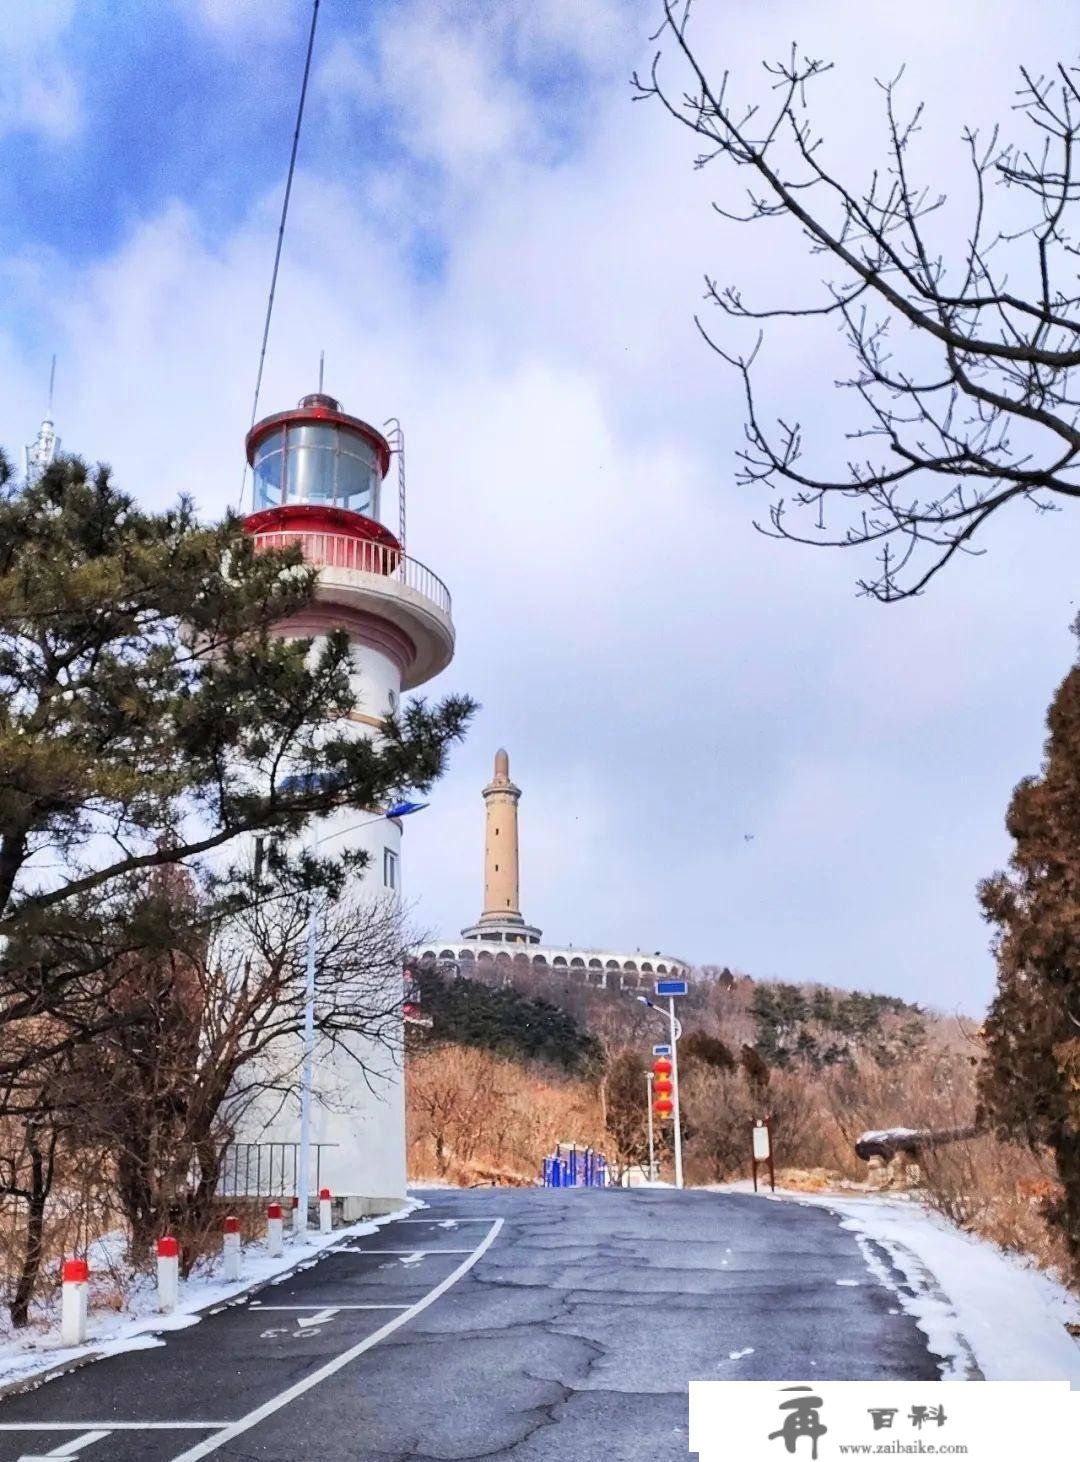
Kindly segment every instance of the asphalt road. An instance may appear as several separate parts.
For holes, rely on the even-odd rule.
[[[429,1208],[334,1250],[322,1260],[166,1338],[164,1345],[106,1359],[0,1403],[0,1462],[53,1456],[88,1462],[284,1462],[303,1457],[332,1462],[666,1462],[687,1457],[687,1384],[690,1379],[937,1379],[940,1370],[920,1331],[870,1272],[854,1237],[826,1210],[742,1195],[650,1190],[484,1190],[425,1193]]]

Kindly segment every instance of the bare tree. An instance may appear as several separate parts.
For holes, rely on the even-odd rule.
[[[668,87],[660,51],[647,77],[634,76],[638,99],[653,98],[704,143],[695,163],[744,169],[748,184],[744,205],[714,204],[720,216],[748,224],[793,226],[822,270],[814,298],[747,300],[737,284],[706,280],[706,300],[730,320],[762,322],[754,347],[742,352],[697,321],[706,342],[738,373],[746,397],[746,427],[738,478],[774,492],[764,533],[802,543],[871,550],[876,567],[858,581],[861,591],[885,602],[917,595],[957,554],[981,552],[975,538],[992,514],[1016,500],[1045,512],[1080,494],[1080,407],[1072,377],[1080,361],[1080,324],[1073,215],[1080,196],[1080,70],[1060,64],[1045,76],[1024,69],[1012,112],[1029,124],[1026,143],[963,131],[971,194],[958,248],[947,243],[955,229],[943,194],[914,175],[912,151],[923,122],[923,106],[901,107],[898,77],[880,84],[884,105],[883,158],[864,179],[845,179],[827,163],[823,139],[810,117],[809,98],[832,64],[797,53],[764,66],[770,95],[766,105],[737,102],[728,72],[711,75],[689,39],[690,0],[662,0],[663,20],[656,36],[669,45],[680,68],[679,90]],[[835,383],[852,397],[842,469],[807,466],[805,429],[797,419],[767,420],[755,395],[751,374],[769,321],[835,320],[853,358],[852,373]]]
[[[414,1143],[430,1141],[438,1178],[446,1179],[452,1162],[468,1165],[480,1144],[491,1140],[486,1126],[494,1105],[504,1097],[497,1080],[509,1064],[487,1052],[468,1047],[435,1045],[410,1057],[408,1091],[411,1137]],[[505,1111],[499,1115],[505,1121]]]
[[[79,1058],[94,1074],[85,1119],[89,1139],[113,1154],[118,1202],[130,1228],[132,1252],[137,1259],[167,1227],[195,1242],[211,1221],[225,1148],[256,1103],[268,1111],[296,1092],[302,1050],[308,910],[305,899],[278,897],[216,922],[204,936],[158,955],[129,962],[125,978],[112,986],[113,1020],[91,1051],[81,1048]],[[407,942],[401,911],[392,897],[371,898],[355,887],[317,918],[315,1025],[321,1064],[336,1052],[339,1067],[374,1085],[386,1079],[387,1055],[399,1059],[403,964]]]

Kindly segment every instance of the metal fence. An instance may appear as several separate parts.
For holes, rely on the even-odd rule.
[[[565,1151],[560,1143],[553,1154],[543,1159],[541,1180],[544,1187],[602,1187],[607,1185],[608,1179],[606,1158],[589,1147],[581,1148],[574,1144],[567,1145]]]
[[[396,545],[358,538],[347,534],[292,529],[257,532],[252,535],[256,547],[280,549],[297,544],[306,560],[312,565],[334,569],[342,569],[394,578],[433,603],[448,617],[451,613],[451,596],[444,582],[423,563],[404,554]]]
[[[299,1142],[231,1143],[225,1150],[217,1192],[219,1197],[291,1198],[298,1192]],[[309,1190],[317,1194],[321,1186],[321,1152],[339,1144],[311,1144],[315,1172]]]

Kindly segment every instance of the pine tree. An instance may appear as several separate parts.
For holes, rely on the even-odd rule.
[[[981,1080],[983,1114],[1001,1134],[1053,1153],[1064,1195],[1050,1215],[1063,1232],[1080,1273],[1080,665],[1068,672],[1048,711],[1048,735],[1041,774],[1022,781],[1013,792],[1006,823],[1015,844],[1008,872],[998,872],[979,887],[986,919],[995,927],[994,948],[998,971],[997,991],[984,1029],[986,1055]]]
[[[11,1053],[11,1026],[48,1031],[73,983],[85,992],[85,960],[42,959],[34,969],[18,968],[15,951],[77,944],[82,920],[130,897],[132,884],[171,864],[202,869],[204,913],[260,896],[244,859],[229,853],[243,833],[267,837],[278,886],[335,888],[363,862],[355,853],[314,860],[293,852],[311,818],[344,808],[367,811],[429,786],[442,772],[447,749],[463,733],[473,707],[465,697],[449,697],[433,708],[412,700],[373,742],[352,735],[347,718],[354,705],[347,636],[332,633],[316,654],[309,643],[277,637],[273,626],[311,602],[316,576],[294,549],[257,553],[235,516],[207,527],[186,499],[167,512],[145,512],[113,485],[108,469],[61,459],[36,484],[14,484],[7,463],[0,457],[0,939],[0,1077],[26,1052]]]

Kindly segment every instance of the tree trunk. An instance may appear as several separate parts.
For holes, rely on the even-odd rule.
[[[17,1328],[24,1328],[28,1322],[29,1305],[35,1290],[40,1270],[43,1248],[44,1215],[51,1182],[52,1158],[47,1164],[35,1137],[28,1134],[28,1146],[31,1158],[31,1183],[28,1199],[27,1233],[19,1275],[10,1308],[11,1323]]]

